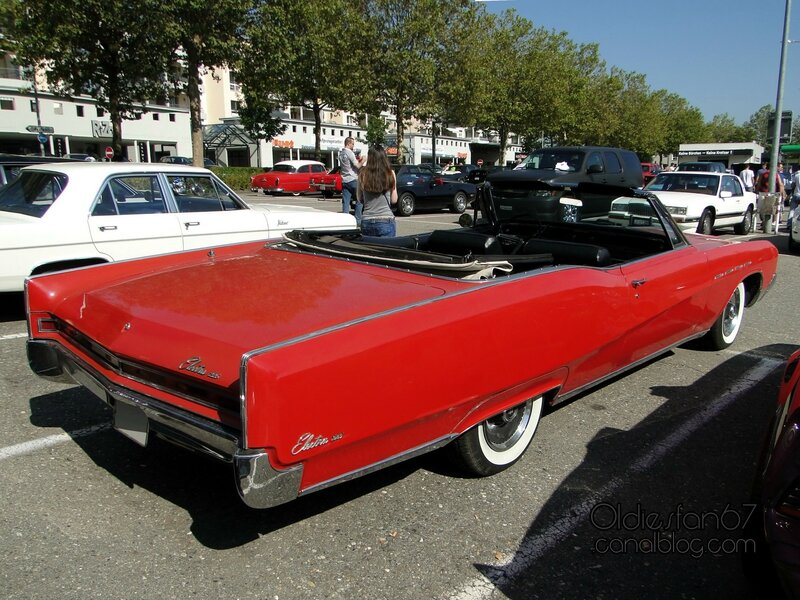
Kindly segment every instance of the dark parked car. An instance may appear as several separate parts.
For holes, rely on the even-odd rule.
[[[678,164],[678,171],[696,171],[713,172],[726,173],[726,167],[722,162],[700,161],[694,161],[690,162],[686,162]]]
[[[18,177],[21,168],[32,165],[59,162],[75,162],[74,159],[63,157],[26,155],[4,154],[0,154],[0,186],[9,183]]]
[[[800,351],[796,351],[787,361],[780,387],[776,409],[766,436],[757,469],[753,497],[757,509],[747,523],[747,538],[756,541],[756,552],[745,552],[743,556],[746,573],[765,598],[779,598],[781,594],[777,587],[781,586],[787,598],[800,598],[800,464],[797,459],[800,454],[800,388]]]
[[[410,216],[416,211],[422,209],[438,209],[447,208],[456,213],[463,213],[469,203],[475,199],[476,191],[476,186],[472,184],[448,179],[426,167],[422,165],[397,165],[393,167],[397,177],[398,202],[396,209],[396,213],[401,216]]]
[[[529,176],[533,175],[538,180],[546,183],[558,185],[567,184],[572,185],[580,183],[599,183],[620,186],[628,188],[640,188],[643,184],[643,175],[640,161],[636,154],[631,151],[618,148],[583,146],[576,147],[557,147],[545,148],[533,151],[514,169],[527,171]]]
[[[458,165],[452,165],[443,171],[442,172],[443,177],[447,179],[459,181],[468,181],[469,173],[480,168],[476,165],[472,164],[460,164]]]
[[[193,166],[193,158],[188,157],[170,155],[161,157],[159,162]],[[215,166],[224,166],[209,158],[203,158],[203,166],[207,168]]]

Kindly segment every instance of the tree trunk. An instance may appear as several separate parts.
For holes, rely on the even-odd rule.
[[[190,125],[192,145],[192,158],[193,166],[202,167],[204,163],[204,155],[201,114],[200,89],[200,68],[197,50],[197,46],[191,46],[185,49],[187,53],[187,76],[188,80],[187,93],[189,101],[190,117]],[[196,36],[193,42],[199,45],[202,41]]]
[[[120,111],[116,108],[118,104],[114,99],[110,99],[109,103],[112,108],[109,110],[112,127],[112,139],[111,144],[114,154],[112,161],[121,161],[123,157],[122,148],[122,116]],[[105,157],[104,153],[101,158]]]
[[[500,126],[498,131],[499,141],[499,155],[497,165],[500,166],[504,166],[505,162],[505,152],[507,144],[508,130],[508,126],[504,124]]]
[[[396,118],[397,137],[396,140],[397,154],[398,164],[406,164],[407,160],[406,151],[404,145],[404,123],[402,111],[402,105],[399,101],[396,106],[397,113]],[[417,162],[422,162],[421,160]]]
[[[321,161],[321,127],[322,119],[321,115],[323,106],[315,99],[313,103],[314,123],[315,146],[314,155],[316,161]]]

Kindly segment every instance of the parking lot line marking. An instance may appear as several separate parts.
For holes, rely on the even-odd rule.
[[[446,596],[452,600],[482,600],[491,597],[499,586],[508,585],[530,568],[543,554],[565,539],[588,518],[593,507],[623,486],[631,476],[645,472],[663,457],[674,450],[690,436],[734,403],[748,390],[758,384],[778,367],[776,360],[768,358],[761,360],[742,377],[732,382],[721,395],[719,401],[702,409],[662,440],[654,444],[651,450],[630,464],[626,472],[609,480],[602,488],[590,494],[581,502],[564,511],[567,515],[557,520],[544,529],[524,538],[509,560],[486,565],[487,573],[473,579],[465,584],[460,590]]]
[[[45,437],[25,442],[2,448],[0,448],[0,460],[4,460],[10,458],[30,454],[36,451],[63,443],[78,438],[85,437],[110,428],[112,423],[104,423],[70,432],[66,432]]]
[[[16,339],[20,338],[27,337],[28,333],[16,333],[14,334],[10,334],[0,335],[0,341],[11,339]]]

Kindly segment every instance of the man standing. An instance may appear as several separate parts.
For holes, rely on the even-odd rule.
[[[746,163],[745,168],[741,171],[740,176],[742,180],[747,191],[752,192],[755,180],[754,173],[749,164],[750,163]]]
[[[361,165],[361,161],[356,156],[353,150],[355,140],[351,137],[347,137],[344,142],[344,146],[340,151],[338,157],[342,182],[342,213],[350,214],[350,209],[351,199],[355,201],[355,217],[357,222],[360,226],[362,211],[362,204],[357,201],[357,183],[358,171]]]
[[[764,232],[769,234],[773,233],[773,219],[776,219],[776,230],[779,223],[781,205],[785,196],[785,191],[782,179],[778,173],[774,174],[775,184],[775,195],[768,194],[771,174],[766,164],[757,177],[755,183],[755,187],[758,194],[758,211],[760,215],[762,228]]]

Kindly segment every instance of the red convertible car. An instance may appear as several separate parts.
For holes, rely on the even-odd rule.
[[[396,238],[366,238],[355,230],[336,232],[290,231],[281,242],[236,244],[33,277],[26,281],[29,364],[35,373],[50,380],[78,382],[114,408],[113,427],[142,445],[153,434],[232,464],[240,497],[251,507],[268,508],[440,447],[473,474],[488,475],[506,469],[524,454],[545,410],[689,340],[702,337],[712,349],[733,344],[748,308],[766,292],[776,276],[777,250],[769,241],[729,241],[681,232],[654,195],[638,190],[591,185],[556,189],[531,179],[524,170],[493,173],[479,190],[475,212],[461,217],[464,227]],[[464,348],[480,348],[480,362],[464,362]]]
[[[320,162],[307,160],[287,160],[275,164],[270,170],[251,177],[251,191],[256,192],[260,191],[266,194],[291,194],[295,196],[312,191],[311,182],[311,177],[323,175],[327,172],[324,164]]]

